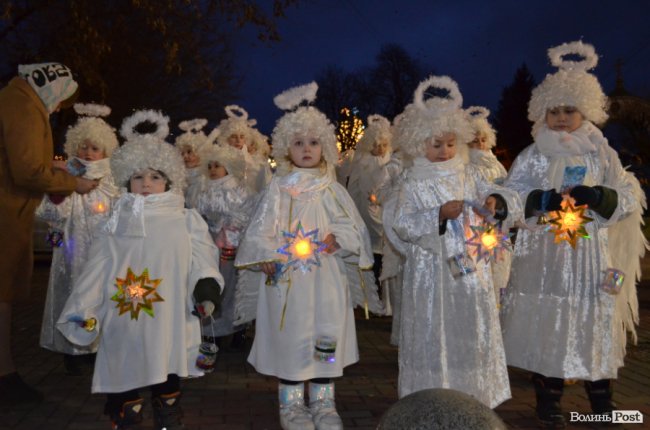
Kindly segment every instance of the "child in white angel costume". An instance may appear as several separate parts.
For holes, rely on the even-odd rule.
[[[496,133],[487,119],[490,113],[487,108],[480,106],[473,106],[466,109],[466,112],[474,133],[474,139],[468,143],[469,151],[469,161],[480,170],[488,180],[497,184],[502,184],[507,175],[506,169],[497,158],[492,151],[496,144]],[[508,252],[502,254],[499,258],[499,260],[492,263],[493,280],[499,306],[508,282],[512,258],[512,254]]]
[[[74,109],[81,116],[77,123],[68,129],[64,146],[65,153],[69,158],[67,165],[70,173],[99,181],[98,187],[85,195],[74,193],[60,201],[58,196],[46,196],[36,211],[36,216],[49,223],[53,249],[52,261],[41,330],[40,345],[50,350],[63,353],[66,373],[78,375],[81,371],[81,355],[96,352],[97,343],[82,347],[71,343],[56,330],[56,323],[76,281],[84,267],[91,242],[96,226],[107,219],[114,201],[120,192],[114,184],[108,158],[118,146],[115,130],[100,117],[110,115],[110,107],[94,104],[75,104]]]
[[[234,265],[237,249],[244,231],[248,224],[254,208],[254,194],[244,183],[245,161],[243,153],[229,146],[212,145],[201,157],[208,175],[204,187],[199,197],[197,210],[207,221],[212,238],[220,250],[220,271],[225,281],[221,307],[221,315],[213,320],[204,320],[203,334],[217,338],[233,334],[232,347],[242,346],[241,338],[244,334],[244,327],[234,325],[235,292],[238,276],[238,272]]]
[[[472,228],[484,226],[484,222],[496,223],[492,218],[509,225],[520,216],[521,206],[517,195],[487,181],[480,171],[470,164],[466,165],[457,148],[473,139],[471,128],[461,107],[462,97],[455,82],[449,78],[432,76],[420,84],[415,93],[413,106],[407,109],[396,127],[395,136],[405,157],[412,158],[412,165],[405,170],[391,222],[385,229],[392,228],[396,234],[388,236],[406,257],[402,290],[398,388],[400,397],[427,388],[449,388],[468,393],[492,409],[511,396],[489,259],[471,239]],[[431,86],[448,92],[448,98],[436,97],[425,100],[424,93]]]
[[[392,138],[390,121],[381,115],[369,115],[368,120],[368,125],[358,143],[348,183],[347,188],[369,230],[374,260],[373,270],[377,279],[380,275],[382,262],[383,242],[383,233],[381,205],[378,199],[378,179],[381,175],[383,166],[390,160]],[[384,297],[388,295],[386,289]]]
[[[596,77],[587,71],[596,66],[598,58],[593,46],[578,41],[551,48],[548,53],[552,63],[560,71],[549,75],[533,90],[527,117],[534,122],[533,135],[535,142],[521,152],[514,162],[505,185],[519,193],[525,205],[526,227],[518,232],[509,284],[503,307],[503,328],[508,364],[531,371],[537,396],[537,415],[543,425],[560,428],[566,424],[560,405],[564,378],[585,380],[585,387],[594,413],[608,415],[617,407],[612,401],[612,382],[624,361],[627,329],[634,333],[634,323],[638,323],[638,307],[635,284],[640,275],[639,256],[645,252],[645,241],[640,229],[645,198],[635,177],[623,168],[617,154],[597,127],[607,119],[606,108],[607,99]],[[584,215],[593,220],[583,223],[584,233],[575,236],[571,244],[548,231],[553,224],[544,224],[562,214],[556,210],[571,211],[567,204],[586,205]]]
[[[156,111],[138,111],[122,123],[121,133],[128,141],[114,152],[110,160],[115,182],[126,189],[115,204],[111,216],[93,242],[87,262],[75,285],[58,322],[58,329],[73,343],[86,346],[100,338],[92,384],[92,392],[108,393],[105,412],[111,418],[114,429],[126,428],[141,421],[143,401],[138,390],[148,386],[152,392],[154,429],[181,429],[180,392],[179,378],[204,374],[195,364],[201,342],[199,320],[192,314],[196,302],[199,315],[206,317],[218,307],[223,280],[218,270],[219,252],[210,237],[206,223],[194,209],[184,209],[182,192],[185,176],[182,158],[173,146],[163,141],[168,132],[168,119]],[[135,132],[135,127],[145,121],[158,125],[156,131],[143,135]]]
[[[197,119],[182,121],[178,126],[184,132],[175,138],[175,145],[182,156],[186,170],[185,206],[188,208],[196,208],[198,203],[198,199],[205,182],[205,172],[201,165],[202,157],[202,153],[210,147],[214,138],[212,133],[207,137],[202,130],[207,123],[206,119],[199,118]]]
[[[227,117],[221,121],[218,128],[219,132],[217,139],[217,143],[222,146],[230,146],[243,152],[246,162],[246,168],[244,174],[244,179],[247,186],[256,193],[262,191],[269,182],[272,174],[268,162],[268,145],[263,135],[253,128],[257,124],[256,120],[248,118],[248,112],[240,106],[234,105],[230,105],[225,107]]]
[[[237,308],[242,321],[256,318],[256,333],[248,361],[261,373],[279,377],[280,422],[283,429],[342,429],[342,423],[335,407],[333,378],[342,376],[344,367],[359,361],[352,304],[363,304],[375,313],[382,311],[370,269],[370,282],[361,272],[372,267],[372,256],[368,232],[350,196],[335,179],[333,170],[338,158],[334,127],[321,112],[311,106],[298,106],[303,100],[314,101],[317,89],[316,82],[285,91],[274,99],[277,106],[290,111],[279,119],[272,135],[273,156],[278,164],[276,173],[261,199],[238,250],[236,264],[238,268],[260,268],[265,276],[248,286],[240,285]],[[304,403],[304,380],[310,380],[308,409]]]

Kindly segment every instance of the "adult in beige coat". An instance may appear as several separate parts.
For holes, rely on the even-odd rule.
[[[0,403],[36,401],[43,397],[38,392],[24,383],[16,371],[11,354],[11,318],[12,304],[16,301],[27,298],[29,294],[33,259],[33,247],[32,240],[35,210],[45,193],[67,195],[74,191],[85,193],[97,186],[95,181],[73,176],[64,170],[64,164],[53,162],[53,141],[49,115],[60,108],[71,106],[78,92],[78,86],[67,67],[57,62],[19,66],[18,73],[0,93],[0,241],[7,249],[0,260]]]

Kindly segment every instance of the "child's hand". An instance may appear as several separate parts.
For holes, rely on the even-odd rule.
[[[326,247],[323,251],[329,254],[332,254],[341,248],[337,241],[336,242],[336,238],[333,234],[329,233],[322,242],[326,245]]]
[[[269,277],[270,277],[274,276],[276,271],[276,267],[275,263],[271,262],[265,262],[260,264],[260,267],[263,273]]]
[[[440,221],[444,221],[450,219],[456,219],[462,212],[464,203],[460,200],[453,200],[447,202],[441,206],[439,213]]]
[[[496,198],[492,196],[488,196],[485,201],[484,205],[484,209],[488,211],[492,216],[494,216],[496,212],[496,208],[497,202]]]
[[[56,159],[52,161],[52,167],[55,169],[63,170],[67,171],[67,162],[63,160]]]

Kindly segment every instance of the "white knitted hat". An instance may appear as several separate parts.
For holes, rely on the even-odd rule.
[[[185,185],[185,169],[182,157],[175,148],[164,140],[169,132],[169,118],[158,111],[148,110],[139,110],[129,117],[125,118],[120,129],[120,133],[127,141],[113,153],[110,162],[115,181],[118,186],[125,187],[134,173],[147,169],[152,169],[162,172],[169,178],[172,191],[182,193]],[[141,134],[135,130],[137,126],[146,122],[154,124],[156,128],[153,132]]]
[[[311,83],[289,89],[278,95],[274,99],[274,103],[281,109],[288,111],[277,122],[272,134],[272,155],[276,162],[278,174],[283,175],[291,171],[292,164],[288,157],[290,144],[296,135],[309,136],[318,139],[321,145],[323,157],[329,167],[335,166],[338,160],[338,151],[336,143],[335,127],[322,112],[312,106],[299,106],[304,101],[310,103],[315,100],[318,87],[316,81]]]
[[[457,83],[447,76],[431,76],[419,84],[414,94],[414,102],[406,107],[395,127],[394,140],[398,141],[400,149],[410,157],[424,157],[427,141],[448,132],[456,134],[457,144],[466,144],[474,138],[473,131],[465,113],[461,108],[462,104],[462,96],[459,91]],[[425,100],[425,91],[430,88],[435,88],[447,91],[447,97],[434,96]]]
[[[66,135],[64,146],[64,151],[68,157],[76,157],[80,146],[87,140],[91,141],[95,145],[103,150],[108,158],[119,145],[117,138],[115,129],[105,122],[101,117],[106,117],[111,113],[111,109],[107,106],[98,104],[82,104],[78,103],[73,106],[76,113],[81,116],[76,123],[68,128]]]
[[[560,68],[555,74],[547,74],[544,80],[533,90],[528,110],[528,119],[534,122],[533,131],[533,137],[539,128],[545,121],[547,110],[561,106],[572,106],[578,109],[585,119],[595,124],[603,124],[608,117],[606,112],[607,104],[607,99],[597,78],[587,71],[592,69],[597,65],[598,57],[593,46],[579,41],[575,41],[548,49],[548,55],[553,66]],[[566,55],[574,55],[582,57],[578,62],[565,59]]]

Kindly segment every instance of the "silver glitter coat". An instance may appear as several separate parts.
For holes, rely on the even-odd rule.
[[[472,166],[466,166],[458,156],[449,161],[432,163],[423,158],[416,158],[412,167],[408,168],[399,192],[393,228],[401,241],[395,248],[405,250],[404,280],[402,289],[399,364],[399,396],[403,397],[413,392],[428,388],[451,388],[467,393],[492,408],[511,397],[490,265],[483,260],[476,262],[476,272],[454,279],[448,260],[452,256],[469,252],[465,232],[469,225],[479,225],[482,219],[467,205],[457,220],[447,222],[447,231],[439,236],[439,212],[442,205],[451,200],[482,202],[492,193],[499,193],[508,203],[508,223],[521,217],[521,205],[515,193],[488,182],[482,174]]]
[[[618,196],[618,205],[613,215],[608,220],[588,209],[586,215],[595,219],[585,226],[590,238],[580,238],[575,249],[565,242],[555,244],[553,234],[536,225],[537,217],[526,219],[529,229],[520,229],[517,236],[510,280],[503,307],[502,322],[508,364],[552,377],[594,380],[616,377],[618,368],[622,366],[625,352],[625,330],[621,315],[616,310],[617,297],[606,293],[599,286],[604,277],[602,272],[612,265],[608,242],[610,229],[633,212],[639,211],[639,201],[634,192],[634,177],[624,170],[616,152],[602,139],[595,151],[573,157],[575,163],[586,166],[585,186],[603,185],[615,190]],[[534,189],[550,190],[559,179],[547,177],[552,159],[542,154],[534,143],[521,152],[513,164],[505,185],[519,193],[523,202]],[[628,260],[636,258],[630,241]]]
[[[99,187],[85,195],[73,193],[57,206],[45,197],[36,211],[36,216],[45,221],[52,227],[64,232],[63,246],[53,248],[53,253],[40,337],[40,344],[43,348],[68,354],[84,354],[97,351],[97,342],[83,348],[70,342],[56,329],[56,323],[77,279],[84,267],[95,229],[104,222],[110,213],[112,205],[119,193],[110,173],[109,160],[103,159],[89,164],[87,173],[83,176],[93,179],[100,178]]]

